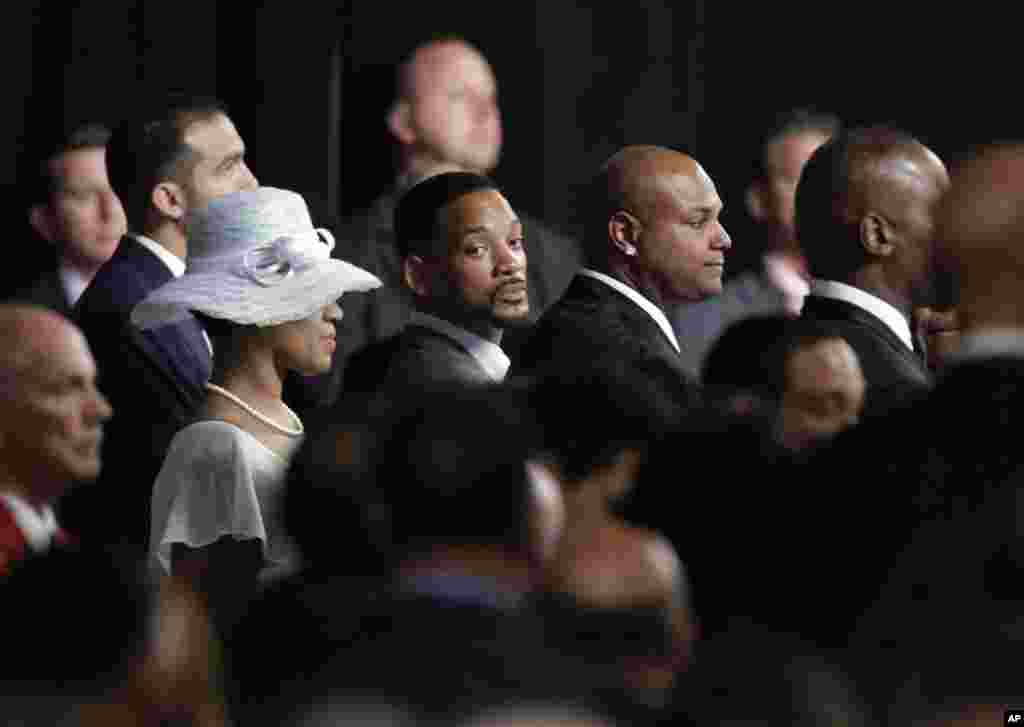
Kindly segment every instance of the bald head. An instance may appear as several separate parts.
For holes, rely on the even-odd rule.
[[[497,105],[497,85],[492,69],[479,51],[461,39],[447,38],[419,46],[400,67],[398,79],[399,95],[388,119],[389,127],[403,149],[405,172],[420,177],[443,171],[462,170],[485,174],[497,165],[502,139],[501,121]]]
[[[884,126],[844,131],[816,150],[805,167],[797,189],[796,206],[797,235],[814,277],[888,289],[906,305],[927,303],[936,205],[949,184],[945,166],[932,151],[907,134]],[[867,291],[881,295],[882,290]]]
[[[630,146],[621,150],[604,163],[592,183],[592,202],[589,247],[591,265],[615,275],[660,305],[699,300],[720,292],[725,253],[732,243],[717,219],[723,206],[712,179],[693,158],[680,152],[658,146]]]
[[[0,417],[0,467],[11,487],[24,497],[42,502],[53,501],[71,482],[94,479],[99,473],[99,451],[103,424],[111,414],[110,406],[96,388],[96,366],[83,335],[64,317],[42,307],[0,304],[0,339],[5,343],[0,358],[0,386],[4,388],[3,411]]]
[[[38,306],[11,304],[1,304],[0,309],[0,341],[5,342],[0,351],[0,367],[6,391],[9,384],[17,385],[17,378],[25,375],[66,346],[69,340],[81,338],[81,334],[70,321],[54,311]]]

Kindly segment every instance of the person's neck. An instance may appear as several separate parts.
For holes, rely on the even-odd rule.
[[[894,307],[909,320],[912,313],[912,303],[909,291],[890,283],[883,272],[876,267],[867,267],[857,271],[846,280],[840,281],[857,288],[882,300]]]
[[[158,225],[141,233],[146,237],[157,243],[182,260],[186,260],[187,254],[187,240],[179,224],[171,220],[165,220]]]
[[[423,313],[448,322],[455,326],[462,328],[499,346],[503,337],[503,328],[496,325],[494,321],[483,317],[462,315],[457,311],[452,311],[444,306],[435,304],[427,300],[419,300],[417,304],[418,309]]]
[[[634,269],[627,263],[616,260],[610,260],[606,264],[591,268],[610,276],[632,288],[659,308],[665,311],[667,304],[660,292],[641,272]]]
[[[535,571],[528,559],[500,546],[472,545],[441,545],[432,548],[429,554],[409,559],[399,567],[399,576],[407,579],[430,576],[446,576],[472,578],[490,581],[498,585],[504,593],[523,594],[533,590],[535,583]]]
[[[10,469],[5,467],[0,472],[0,494],[5,494],[12,495],[24,501],[40,512],[46,507],[50,505],[49,498],[41,497],[38,493],[38,488],[30,488],[22,484],[22,480],[13,474]]]
[[[278,404],[282,401],[283,381],[286,373],[277,367],[270,352],[262,349],[244,348],[230,355],[226,348],[217,346],[217,350],[220,355],[215,361],[210,382],[230,391],[248,403]]]
[[[75,255],[69,252],[65,252],[60,259],[60,264],[63,268],[71,270],[80,275],[86,284],[90,283],[104,263],[86,259]]]

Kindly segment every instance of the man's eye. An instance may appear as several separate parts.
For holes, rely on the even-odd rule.
[[[705,227],[707,223],[707,219],[702,219],[700,220],[694,221],[690,223],[691,227],[697,229],[701,229]]]
[[[509,241],[509,247],[513,249],[520,249],[524,246],[524,242],[522,238],[518,238]]]

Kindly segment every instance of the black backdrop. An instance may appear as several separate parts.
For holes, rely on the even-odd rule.
[[[736,261],[749,257],[742,196],[763,127],[775,112],[797,104],[837,111],[848,123],[891,122],[908,128],[949,159],[974,142],[1020,135],[1017,43],[1002,43],[995,31],[1009,21],[973,6],[908,8],[905,4],[855,5],[644,0],[616,4],[547,0],[502,4],[485,2],[409,3],[390,0],[348,0],[334,3],[272,0],[250,7],[222,0],[109,0],[72,4],[50,0],[13,0],[3,8],[5,87],[10,103],[0,165],[5,183],[15,183],[18,152],[32,130],[53,118],[117,120],[140,95],[174,88],[213,93],[225,99],[250,149],[251,167],[263,183],[302,191],[321,216],[361,206],[389,183],[392,163],[383,125],[391,61],[419,37],[442,30],[462,34],[483,49],[497,73],[507,141],[497,176],[514,204],[561,226],[572,216],[572,186],[622,143],[658,143],[691,151],[709,170],[726,202],[726,223],[733,229]]]

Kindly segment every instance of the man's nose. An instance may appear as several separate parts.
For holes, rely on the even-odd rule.
[[[526,260],[525,247],[521,242],[519,247],[514,247],[507,243],[496,245],[495,272],[498,274],[509,274],[521,271],[526,267]]]
[[[721,222],[717,223],[718,231],[712,243],[712,245],[715,249],[726,250],[731,248],[732,244],[731,238]]]
[[[88,403],[87,414],[90,419],[101,423],[110,419],[113,414],[113,409],[107,399],[99,390],[95,390],[92,397]]]
[[[243,188],[247,190],[251,189],[255,189],[259,186],[259,182],[246,163],[243,160],[242,164],[243,170],[243,174],[246,178]]]

